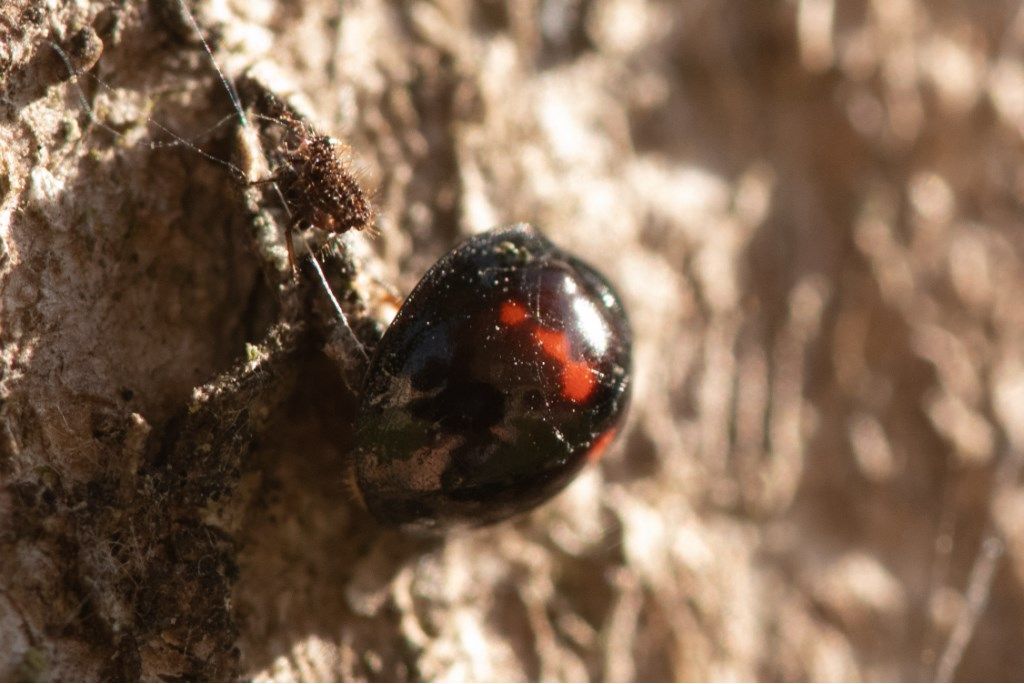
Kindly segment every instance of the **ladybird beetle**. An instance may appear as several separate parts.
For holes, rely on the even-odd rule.
[[[421,530],[492,524],[542,503],[564,488],[587,462],[596,460],[612,441],[624,415],[630,392],[631,334],[624,310],[612,287],[594,269],[561,250],[530,225],[520,224],[493,230],[468,239],[432,266],[404,303],[381,340],[368,369],[357,422],[352,474],[359,495],[372,515],[385,524]]]

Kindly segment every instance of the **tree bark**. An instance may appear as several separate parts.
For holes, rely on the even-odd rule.
[[[321,131],[345,141],[378,209],[377,230],[331,239],[311,231],[358,339],[371,347],[401,294],[458,239],[499,224],[528,221],[606,273],[623,295],[635,332],[635,386],[630,420],[611,452],[552,503],[507,525],[425,541],[380,528],[352,499],[344,477],[361,369],[352,338],[333,329],[323,291],[309,272],[292,279],[281,240],[287,213],[264,185],[274,141],[257,115],[243,128],[191,21],[174,0],[49,4],[12,0],[0,12],[0,679],[752,679],[1019,678],[1024,675],[1020,460],[1024,443],[1024,276],[1021,241],[1024,23],[1015,2],[641,2],[637,0],[196,2],[192,11],[228,77],[282,97]]]

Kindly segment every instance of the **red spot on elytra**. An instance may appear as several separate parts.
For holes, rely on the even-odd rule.
[[[591,462],[599,460],[603,453],[614,439],[617,433],[617,428],[611,428],[597,437],[586,453],[586,459]]]
[[[565,333],[546,329],[539,326],[534,332],[534,336],[544,352],[563,365],[569,363],[569,341]]]
[[[583,362],[570,361],[564,365],[562,376],[563,387],[562,392],[565,397],[573,402],[580,403],[586,400],[595,389],[596,381],[591,368],[587,363]]]
[[[591,366],[584,361],[575,361],[570,358],[569,338],[564,332],[549,330],[538,326],[534,332],[534,336],[544,352],[562,366],[562,396],[575,403],[581,403],[587,400],[597,385]]]
[[[582,403],[590,397],[597,384],[592,367],[584,361],[573,361],[570,355],[570,342],[566,333],[536,325],[531,333],[543,352],[554,360],[561,366],[562,396],[573,403]],[[527,321],[529,317],[527,309],[517,301],[506,301],[501,304],[499,315],[500,322],[507,326],[517,326]]]
[[[513,326],[523,323],[528,319],[528,313],[526,309],[522,304],[512,301],[506,301],[501,306],[499,314],[499,319],[504,325]]]

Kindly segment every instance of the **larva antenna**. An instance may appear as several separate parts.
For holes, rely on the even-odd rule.
[[[48,41],[51,48],[64,64],[72,78],[77,97],[80,105],[92,124],[118,138],[122,137],[121,133],[106,124],[96,116],[84,93],[78,79],[83,73],[76,68],[67,52],[53,41]],[[226,168],[243,178],[244,174],[236,165],[212,155],[191,141],[181,136],[166,126],[147,115],[146,122],[171,137],[177,144],[187,147],[207,160]],[[102,80],[95,76],[90,77],[105,90],[112,90],[110,86]],[[158,147],[162,145],[151,143],[151,147]],[[247,124],[247,120],[243,118],[243,122]],[[231,93],[231,97],[238,97]]]
[[[179,5],[199,39],[222,83],[226,90],[243,126],[248,127],[249,123],[241,104],[240,99],[234,86],[221,69],[206,39],[192,13],[186,5],[186,0],[178,0]]]
[[[67,69],[75,88],[76,95],[83,110],[87,114],[89,121],[93,124],[117,137],[120,137],[120,133],[101,121],[95,116],[89,103],[78,81],[79,71],[75,66],[67,52],[56,43],[52,41],[48,41],[51,48],[58,56]]]

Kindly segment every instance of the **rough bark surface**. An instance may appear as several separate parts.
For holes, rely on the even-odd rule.
[[[382,530],[351,501],[343,475],[360,369],[350,341],[330,328],[323,296],[306,272],[297,285],[288,277],[280,231],[287,219],[271,193],[241,180],[260,176],[259,120],[242,132],[194,30],[174,1],[43,3],[9,0],[0,7],[0,678],[603,679],[812,679],[1021,678],[1024,674],[1024,492],[1018,478],[1024,440],[1024,13],[1011,1],[793,0],[788,2],[591,0],[267,1],[198,0],[193,9],[226,74],[286,98],[321,130],[346,140],[375,195],[379,236],[351,235],[324,246],[327,269],[361,340],[372,345],[395,298],[460,237],[503,223],[528,220],[605,272],[623,294],[635,331],[635,393],[630,420],[616,447],[551,504],[511,524],[430,541]]]

